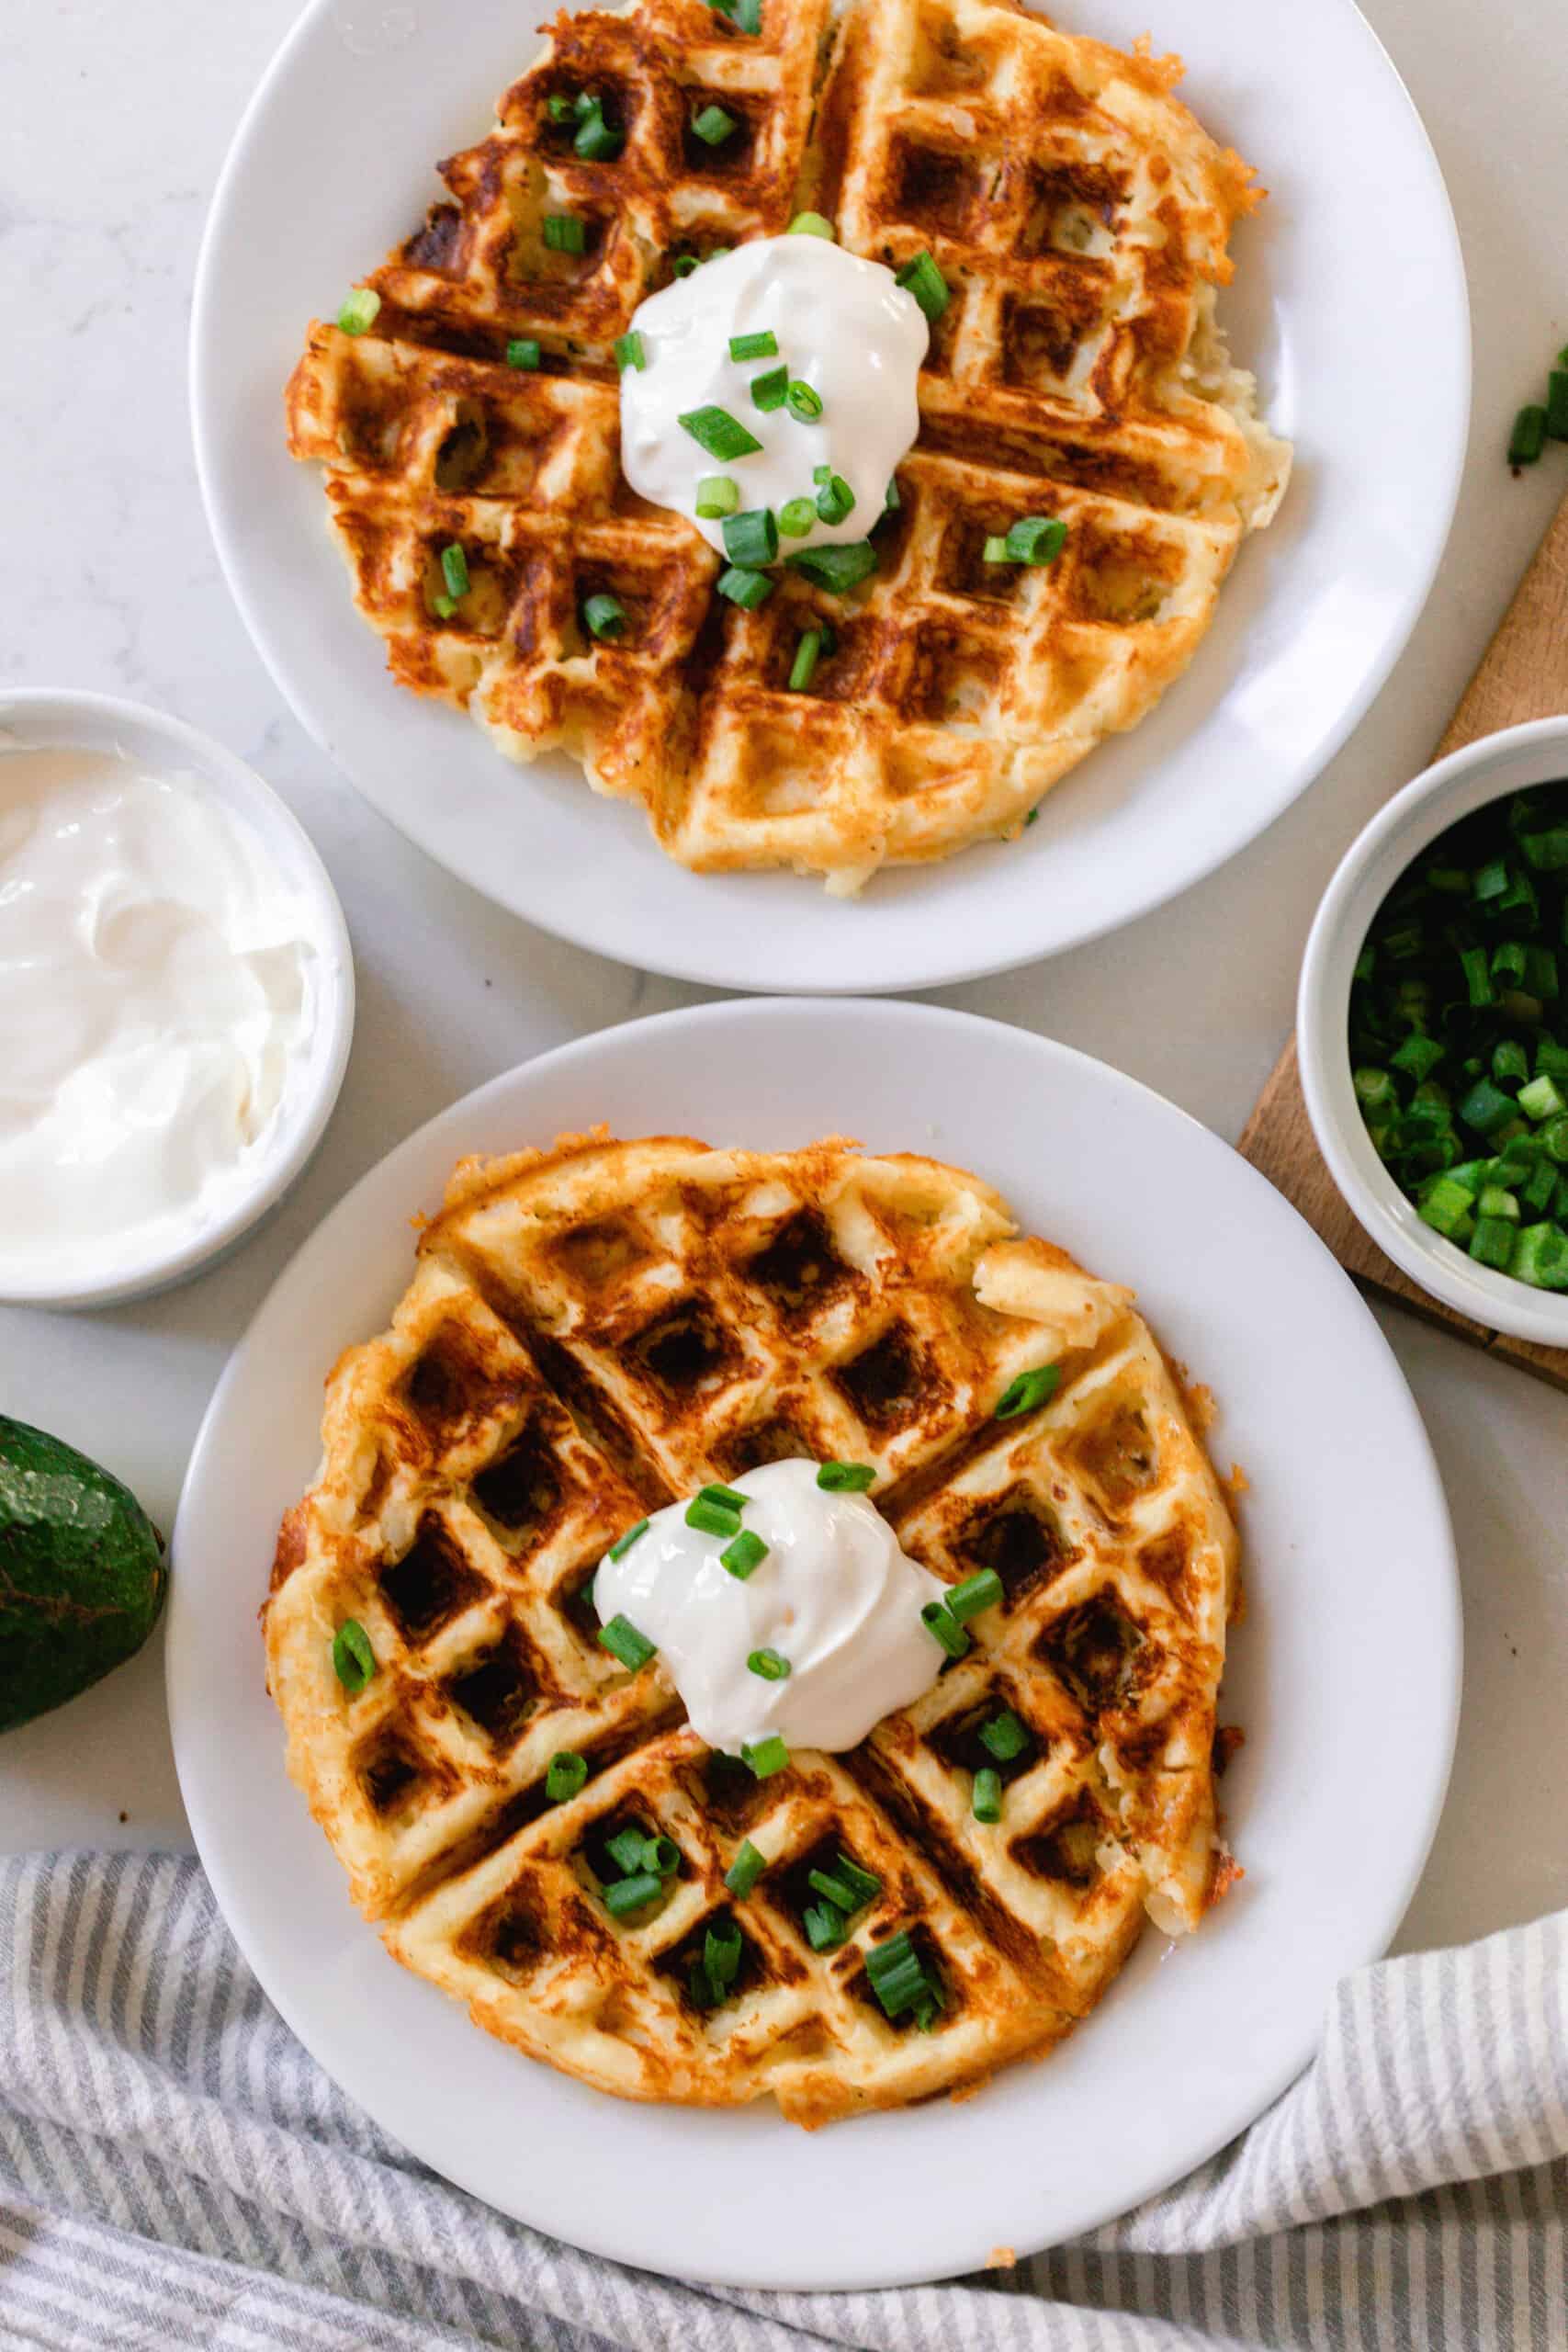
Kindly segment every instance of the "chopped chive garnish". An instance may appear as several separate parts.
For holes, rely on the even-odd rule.
[[[576,108],[572,98],[563,94],[557,93],[550,96],[547,103],[547,110],[550,120],[557,125],[562,125],[574,119],[576,116]]]
[[[812,1950],[820,1951],[835,1949],[843,1941],[847,1923],[841,1915],[829,1904],[824,1903],[818,1905],[808,1906],[802,1915],[802,1924]]]
[[[641,1867],[662,1879],[678,1874],[682,1860],[681,1849],[667,1836],[658,1835],[643,1840],[641,1851]]]
[[[350,336],[362,335],[374,322],[381,306],[381,297],[373,288],[361,287],[351,290],[340,306],[337,317],[338,328]]]
[[[772,510],[765,507],[747,510],[724,519],[722,535],[727,554],[734,564],[758,570],[776,560],[778,552],[778,526]]]
[[[818,518],[814,501],[805,496],[787,501],[779,512],[778,521],[781,533],[789,537],[805,537],[812,530]]]
[[[572,111],[576,120],[585,121],[603,111],[603,99],[592,92],[585,90],[577,94],[572,102]]]
[[[874,1483],[876,1472],[873,1465],[831,1460],[818,1465],[816,1484],[824,1491],[842,1491],[863,1492]]]
[[[972,1807],[975,1819],[985,1824],[995,1824],[1000,1821],[1002,1809],[1002,1785],[998,1773],[993,1768],[984,1768],[975,1773],[972,1798]]]
[[[444,620],[451,618],[457,611],[457,600],[442,591],[432,598],[433,607],[437,616]]]
[[[507,341],[505,353],[506,364],[513,368],[526,371],[536,371],[540,368],[542,354],[539,342],[533,338],[517,338]]]
[[[1056,560],[1067,536],[1066,525],[1058,518],[1032,515],[1015,522],[1005,536],[1010,560],[1026,564],[1043,565]]]
[[[586,1759],[577,1751],[558,1751],[549,1760],[546,1777],[546,1793],[550,1802],[557,1804],[568,1801],[578,1794],[586,1784],[589,1770]]]
[[[784,405],[789,388],[788,367],[782,365],[752,379],[750,388],[751,399],[756,407],[764,412],[775,411]]]
[[[791,1671],[790,1662],[771,1646],[751,1651],[747,1657],[747,1669],[763,1679],[775,1682],[787,1679]]]
[[[705,1939],[704,1965],[710,1981],[721,1990],[733,1983],[739,1972],[743,1950],[743,1939],[739,1928],[731,1922],[718,1922],[707,1929]]]
[[[624,634],[626,627],[626,615],[618,598],[607,594],[598,594],[587,598],[582,608],[583,623],[595,640],[613,640]]]
[[[605,121],[602,112],[596,104],[593,111],[582,119],[573,141],[574,153],[584,160],[605,161],[615,160],[620,153],[624,143],[624,133]]]
[[[788,1748],[781,1736],[773,1735],[753,1745],[742,1745],[742,1759],[759,1781],[765,1779],[786,1768],[790,1760]]]
[[[720,574],[716,583],[717,593],[745,609],[756,609],[773,592],[774,583],[764,571],[732,565]]]
[[[928,249],[923,251],[896,274],[896,283],[912,295],[930,322],[934,322],[944,311],[950,300],[950,288]]]
[[[777,338],[771,330],[730,336],[728,345],[730,358],[737,362],[776,356],[778,350]]]
[[[995,1570],[987,1568],[975,1572],[950,1589],[946,1595],[947,1607],[962,1624],[976,1614],[998,1605],[1003,1598],[1004,1589],[1000,1578]]]
[[[628,1826],[606,1840],[606,1850],[623,1874],[632,1874],[649,1865],[645,1865],[645,1846],[647,1842],[642,1830]]]
[[[676,256],[672,264],[672,273],[677,279],[683,279],[695,273],[700,265],[697,257],[689,254]]]
[[[824,412],[824,404],[821,396],[813,387],[800,379],[791,379],[788,384],[784,401],[789,413],[799,421],[813,423],[820,419]]]
[[[653,1872],[640,1871],[613,1883],[603,1890],[603,1899],[606,1907],[614,1917],[620,1918],[644,1908],[659,1898],[663,1891],[663,1882]]]
[[[597,1638],[600,1645],[607,1649],[629,1670],[636,1671],[656,1655],[658,1645],[646,1639],[624,1615],[617,1613],[608,1623],[600,1628]]]
[[[1060,1384],[1061,1373],[1059,1365],[1053,1363],[1022,1372],[1008,1385],[993,1408],[993,1418],[999,1419],[1011,1419],[1038,1408],[1053,1396]]]
[[[752,1530],[741,1530],[720,1554],[720,1563],[731,1576],[741,1581],[747,1580],[767,1555],[769,1547],[763,1539]]]
[[[854,1899],[847,1907],[852,1911],[860,1908],[875,1898],[882,1891],[882,1881],[878,1876],[863,1870],[840,1849],[834,1863],[834,1875],[849,1889]]]
[[[908,1930],[903,1928],[866,1952],[867,1976],[885,2013],[892,2019],[912,2010],[920,2023],[922,2011],[932,2017],[942,2005],[942,1988],[930,1973]]]
[[[440,560],[442,572],[447,594],[455,600],[460,599],[468,593],[470,582],[465,550],[459,543],[452,542],[443,548]]]
[[[649,1529],[649,1520],[645,1516],[622,1534],[610,1548],[607,1555],[610,1560],[616,1561],[623,1557]]]
[[[788,677],[788,686],[791,691],[803,692],[808,690],[815,673],[821,650],[822,638],[820,629],[813,628],[803,633],[799,640]]]
[[[788,557],[789,565],[830,592],[843,594],[877,570],[877,553],[867,540],[845,544],[804,548]]]
[[[897,511],[901,504],[901,498],[896,478],[892,478],[888,481],[885,497],[885,512]]]
[[[1547,412],[1544,407],[1531,404],[1521,408],[1514,422],[1507,452],[1507,461],[1512,466],[1520,467],[1537,463],[1543,452],[1547,433]]]
[[[708,4],[715,11],[727,17],[741,33],[752,36],[759,34],[761,29],[761,0],[708,0]]]
[[[722,475],[700,478],[697,486],[694,512],[700,519],[716,519],[734,513],[739,506],[739,493],[738,486],[731,477]]]
[[[338,1681],[351,1696],[358,1695],[378,1672],[378,1664],[371,1643],[364,1628],[357,1621],[349,1619],[339,1628],[332,1645],[332,1661]]]
[[[545,216],[543,222],[543,240],[547,249],[580,255],[585,252],[586,239],[584,222],[575,215],[551,214]]]
[[[724,462],[761,450],[761,445],[745,425],[720,406],[711,405],[679,415],[678,422],[707,454]]]
[[[1004,1709],[979,1727],[978,1736],[985,1747],[999,1762],[1010,1762],[1024,1751],[1029,1743],[1029,1735],[1020,1717],[1011,1709]]]
[[[717,147],[728,140],[738,127],[737,119],[716,104],[710,104],[696,114],[692,122],[692,130],[697,138],[709,147]]]
[[[1023,820],[1023,825],[1025,830],[1032,826],[1037,822],[1040,812],[1038,803],[1028,811]]]
[[[922,1621],[950,1658],[956,1658],[964,1655],[970,1645],[969,1636],[943,1601],[932,1600],[923,1605],[920,1613]]]
[[[795,216],[790,222],[787,234],[807,234],[836,243],[836,231],[833,224],[818,212],[806,211]]]
[[[983,560],[986,563],[994,565],[1013,561],[1006,535],[990,534],[985,537],[983,551]]]
[[[739,1489],[720,1483],[708,1482],[697,1489],[697,1498],[736,1512],[742,1512],[751,1498]]]
[[[739,1511],[710,1500],[699,1493],[689,1504],[684,1514],[685,1524],[699,1532],[727,1538],[738,1536],[741,1531]]]
[[[615,340],[613,349],[617,367],[623,372],[628,368],[640,371],[646,368],[647,362],[643,339],[639,331],[632,330]]]
[[[841,476],[832,474],[829,480],[818,491],[816,502],[818,514],[822,522],[831,527],[846,518],[855,504],[854,492]]]
[[[731,1865],[726,1873],[724,1883],[728,1892],[739,1900],[750,1895],[766,1866],[764,1855],[748,1839],[743,1839]]]
[[[860,1907],[862,1899],[857,1894],[855,1889],[838,1874],[813,1867],[808,1872],[808,1883],[812,1889],[831,1903],[847,1917]]]

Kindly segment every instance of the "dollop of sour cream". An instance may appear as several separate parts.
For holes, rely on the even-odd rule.
[[[685,1500],[659,1511],[619,1559],[607,1556],[595,1573],[594,1604],[603,1623],[621,1614],[658,1649],[676,1685],[694,1729],[709,1747],[734,1754],[775,1734],[791,1748],[839,1752],[856,1745],[886,1715],[916,1701],[937,1679],[945,1654],[920,1617],[922,1606],[943,1596],[942,1583],[904,1554],[891,1527],[864,1495],[821,1489],[814,1463],[791,1459],[764,1466],[728,1482],[748,1498],[741,1524],[767,1544],[767,1554],[744,1581],[730,1574],[719,1557],[729,1539],[687,1526]],[[748,1657],[765,1649],[789,1662],[788,1677],[773,1681],[748,1668]]]
[[[728,475],[738,487],[739,511],[771,508],[776,517],[791,500],[817,498],[816,469],[826,464],[854,492],[854,505],[837,525],[815,519],[806,535],[781,538],[780,556],[806,547],[863,540],[884,512],[888,484],[918,433],[917,378],[930,339],[926,315],[889,269],[816,235],[798,233],[750,241],[646,299],[634,316],[645,363],[621,373],[622,471],[638,494],[685,517],[723,554],[723,518],[696,516],[697,485],[705,477]],[[760,450],[729,459],[709,454],[678,420],[705,407],[722,408],[761,443]],[[803,422],[785,405],[764,411],[752,399],[752,383],[782,367],[820,397],[821,414]],[[772,333],[778,354],[738,360],[730,355],[731,338]]]
[[[307,915],[259,839],[195,779],[151,774],[118,752],[0,745],[0,1294],[112,1277],[169,1247],[220,1214],[248,1180],[247,1163],[277,1115],[295,1052],[310,1032],[315,1005]]]

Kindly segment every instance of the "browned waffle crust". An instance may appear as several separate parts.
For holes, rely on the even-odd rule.
[[[460,1168],[389,1332],[344,1356],[330,1379],[321,1473],[283,1526],[266,1626],[271,1686],[287,1724],[289,1764],[393,1954],[468,2003],[478,2023],[533,2055],[625,2097],[717,2105],[772,2096],[804,2124],[970,2084],[1011,2057],[1046,2048],[1096,2001],[1149,1917],[1171,1934],[1192,1928],[1232,1871],[1216,1832],[1210,1754],[1237,1555],[1235,1531],[1177,1382],[1124,1292],[1038,1239],[1017,1240],[1004,1203],[975,1177],[921,1158],[865,1159],[838,1142],[779,1156],[581,1136],[512,1161]],[[629,1675],[598,1644],[585,1582],[614,1537],[671,1496],[790,1453],[874,1464],[874,1497],[911,1554],[947,1581],[992,1566],[1006,1600],[971,1623],[974,1648],[846,1756],[803,1753],[765,1782],[697,1741],[660,1659]],[[631,1821],[675,1841],[682,1863],[662,1909],[634,1926],[607,1911],[605,1839]],[[942,1980],[946,2006],[930,2033],[886,2019],[867,1984],[865,1951],[907,1928]],[[883,1885],[841,1950],[813,1951],[803,1927],[809,1871],[843,1852]],[[1028,1729],[994,1827],[973,1817],[979,1725],[1007,1706]],[[717,1918],[740,1926],[743,1964],[720,2007],[693,2006],[689,1963]],[[992,1407],[1017,1372],[1058,1362],[1062,1385],[1043,1409],[998,1422]],[[367,1631],[379,1670],[352,1697],[332,1668],[333,1635],[351,1618]],[[551,1805],[545,1770],[562,1749],[590,1759],[582,1792]],[[723,1884],[743,1838],[768,1865],[744,1902]]]
[[[538,63],[503,96],[492,134],[441,166],[451,198],[367,279],[382,309],[361,337],[316,322],[287,395],[290,448],[325,466],[332,516],[361,605],[401,684],[464,705],[513,758],[564,748],[601,791],[642,801],[663,847],[695,868],[793,865],[852,891],[884,862],[922,861],[1016,829],[1042,794],[1108,733],[1133,725],[1190,662],[1245,530],[1269,519],[1285,483],[1290,453],[1255,421],[1251,380],[1230,368],[1212,319],[1233,221],[1257,199],[1248,173],[1169,95],[1180,65],[1068,37],[999,0],[855,0],[833,31],[825,0],[763,0],[761,34],[750,39],[702,0],[644,0],[626,14],[561,17]],[[792,573],[750,614],[716,597],[717,559],[692,525],[637,497],[620,473],[615,339],[681,256],[783,231],[802,203],[830,211],[849,249],[897,266],[929,247],[953,291],[919,379],[920,438],[897,474],[901,505],[874,527],[880,569],[862,589],[837,598]],[[581,162],[547,102],[586,88],[604,96],[626,139],[614,162]],[[1037,512],[1066,520],[1066,549],[1051,567],[986,564],[985,538]],[[800,631],[828,618],[839,640],[805,695],[786,688]],[[615,594],[629,624],[615,643],[596,643],[581,623],[584,600]],[[464,547],[471,591],[442,618],[440,549]],[[742,127],[716,151],[692,135],[692,114],[717,101]],[[583,254],[549,251],[540,223],[553,210],[584,222]],[[538,340],[540,373],[505,366],[508,341]]]

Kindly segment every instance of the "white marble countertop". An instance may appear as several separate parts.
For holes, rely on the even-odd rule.
[[[0,678],[116,691],[163,706],[224,739],[282,789],[319,842],[344,901],[357,952],[361,1011],[348,1083],[321,1155],[286,1209],[222,1269],[165,1299],[81,1318],[0,1309],[0,1408],[52,1429],[113,1466],[168,1525],[192,1435],[228,1349],[296,1244],[355,1179],[420,1121],[480,1080],[546,1046],[701,995],[565,948],[498,912],[433,866],[362,804],[293,721],[248,642],[220,577],[199,508],[187,434],[185,352],[191,275],[209,193],[244,100],[294,15],[296,0],[58,0],[6,12],[0,28],[0,293],[7,325],[0,378],[0,576],[7,582]],[[942,998],[1063,1038],[1148,1080],[1224,1136],[1235,1136],[1288,1027],[1297,960],[1316,897],[1343,847],[1390,786],[1422,766],[1568,478],[1561,455],[1515,483],[1500,461],[1508,420],[1568,330],[1560,224],[1568,212],[1568,60],[1551,0],[1479,10],[1468,0],[1367,0],[1436,141],[1463,233],[1477,336],[1474,442],[1450,557],[1410,649],[1360,731],[1317,786],[1251,850],[1186,899],[1098,945]],[[1468,1657],[1458,1764],[1435,1851],[1401,1933],[1405,1945],[1464,1939],[1568,1901],[1561,1793],[1568,1775],[1567,1399],[1392,1311],[1384,1321],[1431,1429],[1453,1506],[1463,1567]],[[0,1739],[0,1849],[67,1842],[187,1844],[167,1735],[160,1642],[69,1709]],[[1399,224],[1368,222],[1398,268]]]

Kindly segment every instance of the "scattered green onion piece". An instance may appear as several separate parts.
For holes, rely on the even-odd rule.
[[[629,1670],[637,1671],[657,1653],[657,1645],[647,1640],[624,1615],[617,1613],[608,1623],[600,1628],[597,1638],[600,1645],[607,1649]]]
[[[1532,404],[1521,408],[1516,416],[1507,449],[1507,463],[1515,468],[1536,464],[1543,453],[1547,432],[1548,413],[1545,407]]]
[[[732,566],[721,573],[716,584],[718,594],[747,610],[756,609],[773,592],[774,582],[762,571]]]
[[[350,1696],[358,1696],[378,1670],[374,1650],[365,1629],[356,1620],[345,1620],[336,1633],[332,1646],[332,1662],[338,1680]]]
[[[867,540],[839,545],[807,548],[792,554],[787,560],[790,566],[830,592],[843,594],[876,571],[878,559],[875,550]]]
[[[824,404],[821,396],[813,387],[800,379],[791,379],[787,386],[785,403],[790,413],[799,421],[816,423],[824,413]]]
[[[352,289],[340,305],[337,319],[338,329],[352,337],[365,334],[376,319],[381,306],[381,298],[374,288],[360,287]]]
[[[1032,515],[1015,522],[1006,534],[1006,543],[1010,559],[1024,564],[1038,566],[1049,564],[1059,555],[1067,537],[1067,526],[1058,518]]]
[[[896,283],[912,295],[930,322],[934,322],[945,311],[951,297],[946,280],[928,250],[924,250],[896,274]]]
[[[1488,1185],[1482,1191],[1475,1203],[1477,1216],[1488,1218],[1503,1218],[1513,1223],[1520,1222],[1520,1211],[1517,1198],[1513,1192],[1497,1185]]]
[[[831,1460],[818,1465],[816,1484],[824,1491],[864,1492],[874,1484],[877,1474],[873,1465]]]
[[[1053,1363],[1022,1372],[1008,1385],[993,1408],[993,1417],[998,1419],[1016,1418],[1038,1408],[1053,1396],[1061,1382],[1060,1365]]]
[[[644,1833],[629,1826],[606,1841],[606,1850],[623,1875],[633,1874],[650,1865],[645,1864],[645,1849],[648,1842]]]
[[[775,1682],[787,1679],[791,1671],[790,1662],[770,1646],[750,1652],[746,1660],[748,1670],[766,1680]]]
[[[732,478],[723,475],[702,477],[697,483],[695,512],[700,519],[716,519],[734,513],[739,508],[739,490]]]
[[[575,215],[552,214],[545,216],[543,222],[543,237],[546,249],[580,255],[585,252],[586,243],[584,222]]]
[[[460,599],[468,593],[470,582],[465,550],[460,544],[454,542],[445,547],[441,554],[440,562],[446,591],[454,599]]]
[[[885,512],[897,511],[901,504],[901,498],[896,478],[889,479],[885,497]]]
[[[683,279],[695,273],[700,265],[697,257],[689,254],[676,256],[672,263],[673,276],[678,279]]]
[[[818,516],[814,501],[805,496],[787,501],[779,512],[778,522],[781,534],[790,537],[805,537],[814,528]]]
[[[806,211],[795,216],[789,224],[787,234],[807,234],[836,243],[836,230],[833,224],[818,212]]]
[[[736,1512],[743,1512],[751,1498],[738,1488],[717,1482],[708,1482],[696,1490],[698,1498]]]
[[[1549,393],[1546,407],[1546,430],[1549,436],[1558,440],[1568,440],[1568,370],[1559,368],[1551,372],[1549,379]]]
[[[759,1781],[771,1777],[788,1766],[790,1759],[788,1748],[783,1737],[773,1734],[755,1745],[742,1745],[742,1759]]]
[[[1011,1709],[1004,1709],[979,1727],[978,1737],[989,1754],[999,1762],[1011,1762],[1024,1751],[1029,1743],[1029,1733],[1020,1718]]]
[[[808,1883],[814,1891],[824,1897],[847,1917],[860,1908],[860,1901],[853,1887],[837,1873],[813,1867],[808,1873]]]
[[[575,1797],[586,1784],[590,1770],[586,1760],[578,1751],[558,1751],[549,1760],[546,1777],[546,1793],[550,1802],[558,1804]]]
[[[646,1516],[623,1533],[610,1548],[607,1556],[611,1561],[619,1561],[648,1531],[649,1521]]]
[[[948,1609],[960,1623],[964,1623],[973,1616],[998,1605],[1004,1597],[1004,1589],[1000,1578],[994,1569],[987,1568],[973,1573],[948,1589],[945,1597]]]
[[[1508,1272],[1516,1247],[1517,1234],[1515,1225],[1506,1219],[1478,1216],[1469,1245],[1469,1253],[1472,1260],[1498,1272]]]
[[[820,629],[813,628],[803,633],[798,642],[788,678],[790,691],[804,692],[809,689],[818,665],[822,641]]]
[[[578,93],[572,102],[572,111],[576,120],[585,121],[603,112],[603,99],[591,91],[585,90]]]
[[[834,1875],[847,1886],[855,1898],[849,1907],[852,1911],[863,1907],[881,1894],[883,1883],[880,1877],[864,1870],[840,1849],[834,1864]]]
[[[997,1771],[991,1768],[984,1768],[975,1773],[972,1798],[972,1808],[975,1818],[984,1824],[992,1825],[1000,1821],[1002,1810],[1002,1783]]]
[[[738,1899],[743,1900],[750,1894],[766,1866],[765,1858],[749,1839],[743,1839],[725,1877],[724,1883],[728,1892]]]
[[[834,474],[818,492],[816,503],[818,516],[825,525],[832,527],[845,519],[856,504],[853,490],[841,476]]]
[[[699,1494],[689,1504],[684,1514],[685,1524],[697,1531],[728,1539],[739,1535],[741,1531],[739,1512],[716,1503]]]
[[[506,364],[513,368],[531,372],[540,370],[542,354],[539,342],[533,338],[516,338],[508,341],[505,351]]]
[[[756,407],[764,412],[773,412],[784,406],[789,389],[788,367],[781,365],[751,379],[750,389],[750,396]]]
[[[444,620],[452,618],[457,610],[457,600],[443,592],[436,594],[432,601],[434,609],[438,617]]]
[[[661,1879],[650,1872],[640,1871],[613,1883],[603,1890],[603,1899],[607,1909],[617,1918],[625,1917],[646,1907],[660,1897],[663,1890]]]
[[[1451,1175],[1439,1175],[1425,1190],[1418,1207],[1418,1215],[1430,1227],[1450,1239],[1472,1214],[1473,1197],[1462,1183],[1456,1182]]]
[[[942,1600],[931,1600],[922,1606],[920,1612],[922,1622],[950,1658],[956,1658],[964,1655],[970,1646],[970,1637]]]
[[[802,1924],[812,1950],[819,1951],[835,1949],[843,1942],[846,1922],[831,1905],[823,1904],[807,1907],[803,1915]]]
[[[1524,1228],[1518,1235],[1508,1271],[1516,1277],[1536,1287],[1562,1292],[1568,1289],[1568,1238],[1552,1223],[1541,1222]]]
[[[547,104],[547,109],[550,121],[558,125],[563,125],[576,119],[576,107],[571,97],[559,93],[550,95]]]
[[[595,640],[613,640],[624,634],[626,627],[626,617],[624,608],[617,598],[609,594],[598,594],[587,598],[582,608],[582,621]]]
[[[725,463],[761,449],[761,445],[748,428],[721,406],[710,405],[679,415],[678,424],[711,456]]]
[[[722,1998],[721,1988],[716,1987],[701,1962],[693,1962],[688,1975],[688,1995],[695,2007],[702,2010],[716,2007]]]
[[[645,345],[640,331],[633,330],[616,339],[613,347],[617,368],[624,372],[628,367],[641,372],[647,364]]]
[[[772,331],[761,331],[731,336],[728,345],[729,356],[733,361],[739,362],[778,356],[777,338]]]
[[[709,1928],[705,1937],[704,1963],[707,1975],[715,1985],[722,1989],[732,1984],[738,1975],[743,1952],[743,1939],[740,1929],[732,1922],[720,1922]]]
[[[727,17],[740,33],[755,36],[761,31],[761,0],[708,0],[708,4],[715,11]]]
[[[917,2023],[928,2022],[943,2003],[940,1986],[931,1979],[908,1929],[901,1929],[866,1953],[866,1970],[872,1987],[886,2014],[894,2020],[908,2011],[915,2011]]]
[[[990,534],[986,537],[983,548],[983,560],[987,564],[997,565],[1014,561],[1006,535]]]
[[[720,1564],[739,1581],[746,1581],[766,1555],[769,1548],[765,1541],[752,1530],[741,1530],[720,1554]]]
[[[721,528],[726,552],[733,564],[758,570],[775,561],[778,554],[778,526],[771,508],[762,507],[747,510],[726,518]]]
[[[660,1835],[644,1840],[641,1858],[643,1868],[662,1880],[679,1873],[682,1860],[681,1849],[673,1840],[665,1836]]]
[[[1544,1075],[1534,1079],[1520,1088],[1517,1098],[1518,1108],[1534,1123],[1553,1119],[1568,1111],[1568,1102],[1553,1078]]]
[[[726,142],[738,128],[737,119],[716,104],[710,104],[700,111],[692,120],[692,131],[705,145],[716,148]]]
[[[1406,1073],[1418,1084],[1428,1077],[1445,1057],[1445,1048],[1438,1040],[1413,1032],[1390,1057],[1392,1067]]]
[[[606,122],[602,111],[597,108],[581,121],[573,140],[574,153],[582,160],[611,161],[618,157],[624,145],[624,132]]]
[[[1558,1114],[1551,1119],[1540,1130],[1540,1141],[1551,1162],[1560,1166],[1568,1165],[1568,1116]]]

